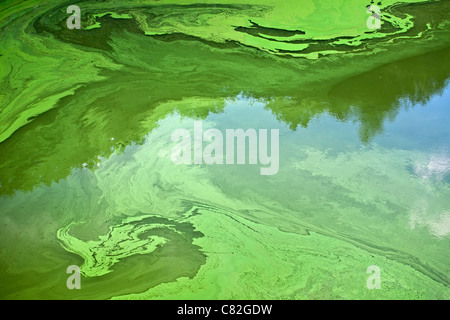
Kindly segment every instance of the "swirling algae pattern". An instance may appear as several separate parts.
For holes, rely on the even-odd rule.
[[[369,30],[367,25],[369,1],[310,0],[134,1],[25,1],[7,0],[0,3],[0,225],[2,298],[229,299],[386,299],[446,299],[450,298],[449,213],[449,158],[445,151],[431,155],[422,150],[373,144],[373,140],[383,133],[385,123],[403,111],[405,99],[412,105],[425,105],[445,91],[450,73],[450,1],[381,1],[381,30]],[[280,173],[272,177],[261,177],[246,166],[175,166],[170,159],[170,133],[180,127],[191,128],[193,119],[203,119],[205,126],[274,126],[282,128]],[[302,141],[321,116],[335,123],[357,123],[357,142],[343,134],[332,137],[332,128],[321,127],[323,138]],[[366,289],[366,268],[374,263],[382,268],[382,290]],[[65,269],[72,264],[81,266],[82,290],[67,290]],[[67,7],[74,4],[82,8],[81,30],[67,29]]]

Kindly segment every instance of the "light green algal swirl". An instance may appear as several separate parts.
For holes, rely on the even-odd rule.
[[[162,237],[153,235],[141,238],[144,233],[156,228],[168,228],[176,232],[178,232],[169,225],[157,224],[139,224],[144,218],[152,216],[129,217],[122,221],[120,225],[110,227],[110,231],[105,235],[100,235],[98,240],[84,241],[70,234],[70,229],[78,223],[72,223],[57,231],[57,236],[61,244],[67,251],[78,254],[84,259],[84,263],[80,268],[81,273],[86,277],[90,277],[101,276],[106,274],[112,272],[111,267],[122,259],[138,254],[148,254],[155,251],[158,247],[164,245],[168,240]]]
[[[112,18],[117,19],[131,19],[132,17],[131,15],[127,14],[119,14],[112,12],[103,12],[105,13],[98,14],[94,14],[92,17],[94,21],[94,23],[84,28],[85,30],[89,30],[102,27],[101,26],[101,23],[96,21],[97,18],[100,18],[105,16],[108,15]]]
[[[149,6],[136,9],[123,8],[126,17],[132,16],[146,35],[155,36],[182,34],[217,43],[232,42],[259,49],[273,54],[316,59],[323,55],[344,53],[352,47],[357,47],[368,44],[373,39],[391,39],[408,32],[416,26],[412,15],[400,12],[390,13],[397,9],[398,3],[394,1],[384,1],[379,5],[382,11],[381,18],[382,27],[378,30],[372,30],[367,27],[367,20],[370,15],[366,10],[367,3],[356,1],[315,1],[307,0],[294,2],[285,0],[274,2],[270,0],[241,2],[230,0],[229,1],[198,3],[194,1],[168,1],[153,3]],[[96,18],[106,15],[95,13],[86,28],[94,28],[100,26]],[[404,37],[416,37],[417,33],[413,33]],[[367,50],[362,47],[355,51]],[[404,1],[410,3],[424,1]],[[93,6],[92,11],[100,10]]]

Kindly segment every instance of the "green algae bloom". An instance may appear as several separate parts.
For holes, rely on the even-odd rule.
[[[450,1],[380,1],[380,29],[368,28],[370,1],[348,0],[229,0],[215,1],[171,0],[89,1],[37,0],[25,1],[8,0],[0,2],[0,282],[0,298],[5,299],[450,299],[450,82]],[[204,129],[279,129],[279,170],[276,175],[260,176],[258,165],[175,165],[170,157],[175,144],[170,135],[179,128],[192,132],[195,121],[202,121]],[[81,268],[81,290],[68,290],[66,268],[74,264]],[[81,29],[68,29],[68,5],[80,6]],[[381,287],[373,290],[367,286],[368,266],[379,266]]]

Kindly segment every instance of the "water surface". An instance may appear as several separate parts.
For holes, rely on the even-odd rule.
[[[7,299],[356,299],[449,299],[450,291],[450,84],[449,2],[383,1],[384,22],[380,31],[367,30],[365,6],[359,1],[272,1],[223,1],[199,4],[194,1],[82,2],[83,29],[67,30],[65,1],[4,1],[0,6],[0,256],[0,297]],[[260,165],[176,165],[171,161],[172,133],[181,127],[191,131],[199,119],[205,129],[280,129],[279,172],[273,176],[260,175]],[[67,290],[68,265],[81,266],[81,290]],[[381,268],[381,290],[369,290],[366,284],[370,264]]]

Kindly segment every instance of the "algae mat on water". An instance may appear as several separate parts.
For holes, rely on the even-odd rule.
[[[370,1],[259,0],[251,1],[24,1],[5,0],[0,5],[0,297],[4,299],[398,299],[450,299],[450,90],[450,1],[380,1],[381,29],[368,28]],[[176,165],[171,161],[172,133],[181,128],[192,131],[196,119],[207,129],[279,129],[279,171],[273,176],[261,176],[258,165]],[[68,290],[66,268],[71,265],[81,266],[81,290]],[[77,4],[81,11],[81,29],[67,28],[68,6]],[[374,264],[380,268],[381,288],[369,289],[367,269]]]

